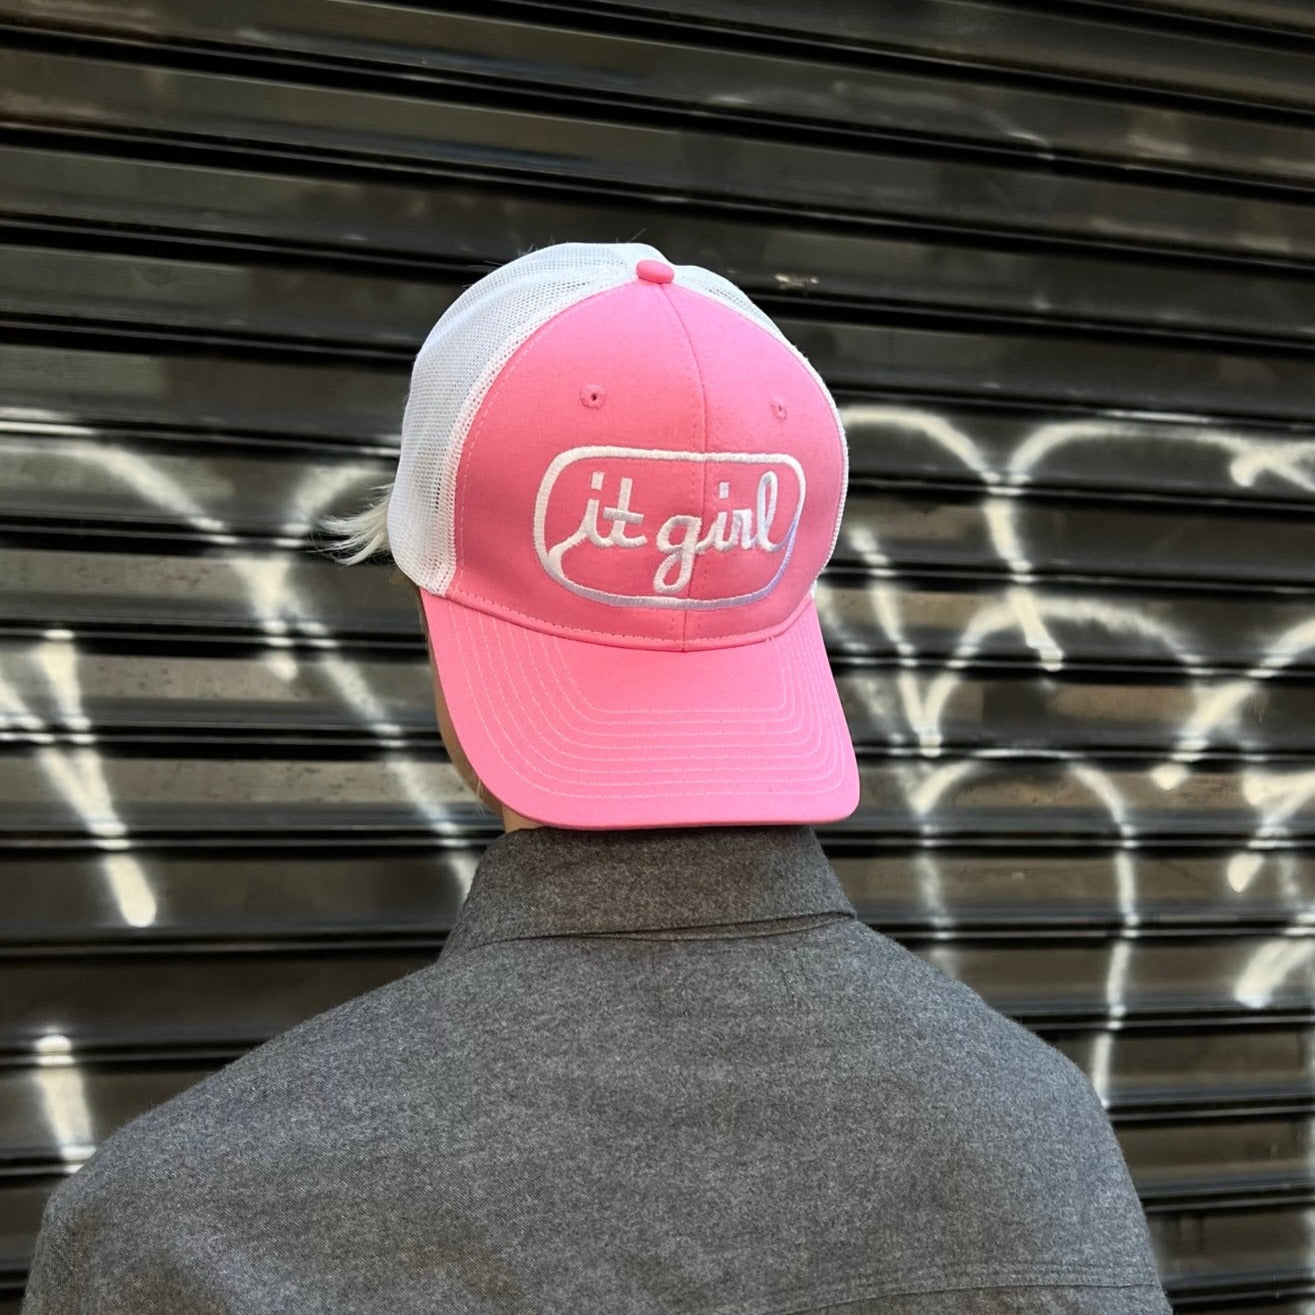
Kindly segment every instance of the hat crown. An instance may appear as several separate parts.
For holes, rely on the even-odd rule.
[[[466,289],[439,318],[416,356],[403,422],[402,451],[388,517],[391,548],[399,567],[423,589],[536,628],[604,643],[686,647],[744,642],[773,633],[794,617],[835,546],[849,469],[844,432],[833,399],[818,374],[771,320],[734,283],[698,265],[672,265],[648,243],[563,243],[533,251],[494,270]]]

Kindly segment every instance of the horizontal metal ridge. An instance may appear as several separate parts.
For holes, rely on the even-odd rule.
[[[1105,248],[1251,250],[1289,257],[1309,241],[1308,187],[1267,190],[1262,209],[1240,184],[1168,174],[1143,176],[1116,164],[1060,167],[1051,159],[963,159],[894,141],[851,147],[693,130],[688,124],[652,125],[480,106],[406,95],[262,80],[254,105],[247,80],[159,66],[148,80],[130,63],[34,50],[0,49],[0,120],[62,149],[85,140],[98,151],[176,153],[212,161],[325,171],[356,169],[393,182],[409,174],[493,185],[546,184],[569,194],[670,196],[771,214],[806,211],[814,216],[918,223],[941,232],[1070,240]]]
[[[76,744],[88,736],[108,743],[148,745],[166,753],[202,743],[246,751],[282,743],[292,751],[333,744],[335,754],[384,742],[430,757],[437,746],[431,677],[420,634],[407,646],[287,649],[271,643],[212,643],[203,631],[190,643],[158,643],[141,636],[111,644],[75,635],[0,639],[0,669],[10,706],[0,725],[9,744]],[[1309,669],[1269,676],[1258,670],[1248,687],[1233,674],[1119,672],[993,670],[988,662],[969,662],[949,676],[930,661],[842,666],[835,673],[851,736],[866,757],[965,758],[1168,760],[1189,752],[1193,761],[1280,762],[1311,753],[1315,692]],[[54,668],[77,674],[71,683],[51,682]]]
[[[856,0],[813,7],[802,24],[793,0],[762,0],[748,13],[737,0],[671,0],[662,7],[665,21],[738,43],[810,41],[822,46],[880,56],[898,52],[949,66],[960,77],[964,69],[991,70],[1014,81],[1066,87],[1072,95],[1091,93],[1112,83],[1125,96],[1130,88],[1245,105],[1309,104],[1304,44],[1294,49],[1281,33],[1268,33],[1264,21],[1283,0],[1259,0],[1257,19],[1233,6],[1230,23],[1202,23],[1203,15],[1186,13],[1193,0],[1143,4],[1078,2],[1060,8],[1041,0],[1017,0],[1009,5],[979,3],[975,0],[936,0],[892,12]],[[636,0],[525,0],[513,9],[544,22],[631,19],[637,30],[661,35],[664,26],[651,24],[649,7]],[[1224,4],[1202,0],[1200,10],[1218,12]]]
[[[1307,125],[1233,115],[1218,104],[1219,84],[1155,86],[1156,64],[1137,48],[1149,34],[1120,27],[1136,11],[1111,11],[1105,42],[1111,65],[1106,86],[1093,81],[1085,98],[1044,78],[1029,80],[1015,62],[1031,54],[1031,42],[1016,51],[1008,81],[977,59],[927,60],[914,48],[893,46],[858,57],[842,48],[811,45],[796,27],[792,45],[756,46],[741,30],[650,24],[643,37],[620,30],[615,15],[557,12],[552,26],[490,11],[472,14],[342,3],[330,6],[282,0],[276,24],[255,0],[215,7],[192,1],[119,10],[35,11],[22,0],[3,0],[0,22],[10,24],[9,39],[62,38],[67,52],[180,64],[258,81],[271,77],[327,83],[355,74],[365,89],[496,97],[495,104],[509,106],[517,95],[546,108],[550,97],[583,113],[647,110],[655,122],[663,111],[697,112],[705,125],[724,123],[747,133],[802,127],[841,141],[861,135],[989,148],[1002,154],[1080,160],[1131,160],[1166,171],[1267,178],[1284,185],[1314,174]],[[1225,49],[1197,48],[1213,55],[1212,68],[1259,84],[1262,65],[1268,91],[1285,63],[1295,76],[1299,62],[1290,50],[1238,50],[1237,29],[1217,34]],[[1132,57],[1142,77],[1133,85],[1120,65]],[[1070,19],[1068,25],[1088,39],[1094,24]],[[1290,88],[1304,98],[1305,90],[1293,75]],[[1153,32],[1148,39],[1167,50],[1165,38]]]
[[[821,577],[815,599],[830,653],[837,662],[899,661],[906,666],[1010,666],[1058,673],[1069,669],[1148,670],[1186,680],[1228,669],[1257,683],[1290,673],[1305,674],[1315,665],[1315,654],[1304,635],[1310,604],[1307,589],[1225,592],[1213,587],[1138,588],[976,578],[930,572],[878,581],[839,572]],[[416,645],[421,634],[411,591],[392,581],[396,569],[388,564],[344,566],[318,551],[261,550],[230,545],[140,550],[129,540],[89,552],[68,541],[55,546],[0,545],[0,638],[44,637],[59,641],[135,635],[200,642],[223,639],[275,648],[336,649],[342,644]]]
[[[225,942],[249,952],[297,942],[331,949],[347,941],[388,945],[441,935],[451,927],[482,851],[478,828],[430,842],[382,837],[345,847],[312,837],[293,837],[274,856],[217,835],[204,844],[192,836],[183,845],[102,849],[74,839],[47,850],[13,849],[4,854],[6,913],[0,941],[7,953],[176,949]],[[1315,893],[1315,857],[1309,848],[1257,853],[1250,862],[1225,845],[1187,849],[1151,843],[1132,852],[1092,843],[1076,852],[1038,846],[985,851],[968,845],[923,849],[914,840],[897,849],[852,847],[831,860],[858,915],[891,936],[922,946],[961,941],[1008,950],[1057,944],[1109,945],[1119,936],[1198,945],[1301,931]],[[139,885],[116,886],[115,873],[130,868]],[[150,891],[150,904],[133,905],[133,891]]]
[[[1315,491],[1293,480],[1288,505],[1253,488],[1249,500],[1186,501],[1147,490],[1139,497],[1055,490],[1025,482],[1006,489],[964,468],[959,477],[967,487],[868,475],[851,480],[830,572],[889,577],[969,573],[985,581],[1008,578],[1104,586],[1199,587],[1252,590],[1305,588],[1315,542],[1309,507]],[[392,475],[392,458],[366,460],[266,446],[261,452],[210,444],[186,452],[180,445],[113,439],[87,426],[83,434],[0,433],[0,460],[11,473],[0,490],[0,533],[10,545],[55,548],[73,543],[90,551],[200,551],[217,544],[239,551],[326,549],[332,541],[320,526],[329,489],[334,509],[364,505]],[[871,437],[855,425],[853,464],[864,461],[866,447],[879,448],[879,423]],[[1249,544],[1245,557],[1234,551],[1238,541]],[[1238,437],[1233,450],[1244,453],[1246,441]]]

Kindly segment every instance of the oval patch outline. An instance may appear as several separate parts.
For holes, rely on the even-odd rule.
[[[557,583],[580,596],[617,606],[671,607],[683,609],[711,609],[748,604],[765,596],[776,586],[792,555],[805,497],[806,482],[803,470],[796,457],[781,452],[717,452],[697,453],[616,445],[590,445],[567,449],[556,456],[543,474],[535,501],[533,530],[536,553],[545,572]],[[797,493],[794,512],[783,539],[776,546],[781,551],[781,560],[770,580],[752,592],[713,598],[683,598],[667,592],[620,594],[594,588],[569,578],[561,564],[563,543],[550,547],[546,540],[546,523],[551,494],[561,474],[576,463],[597,458],[708,463],[757,464],[780,467],[793,474]],[[756,538],[762,527],[755,527]],[[621,544],[625,546],[623,526]]]

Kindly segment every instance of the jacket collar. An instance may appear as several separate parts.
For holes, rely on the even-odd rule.
[[[630,829],[609,831],[539,827],[507,831],[489,844],[478,861],[467,896],[442,950],[445,956],[493,942],[535,937],[724,926],[828,913],[857,916],[813,830],[808,825],[753,825]]]

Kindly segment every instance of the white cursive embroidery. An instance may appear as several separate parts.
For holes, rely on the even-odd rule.
[[[608,536],[600,536],[597,526],[600,502],[597,498],[588,498],[580,527],[570,536],[556,544],[548,554],[554,565],[560,567],[562,555],[569,549],[586,540],[599,547],[639,547],[647,543],[647,536],[629,537],[625,531],[625,525],[642,523],[644,515],[629,509],[633,478],[621,478],[618,506],[603,509],[602,516],[612,522]],[[602,471],[594,471],[591,476],[590,487],[596,491],[602,490],[604,477]]]
[[[776,584],[790,555],[803,503],[804,472],[792,456],[776,453],[690,453],[614,447],[574,448],[553,460],[541,483],[535,511],[535,542],[541,562],[555,580],[578,593],[604,601],[628,605],[725,606],[760,598]],[[607,505],[607,496],[588,497],[577,528],[571,534],[548,547],[544,533],[548,501],[560,472],[577,461],[602,457],[626,457],[644,461],[685,461],[770,464],[789,472],[796,480],[798,497],[790,523],[779,541],[771,537],[780,501],[780,475],[776,469],[766,469],[759,474],[752,506],[718,509],[706,529],[702,515],[671,513],[656,530],[653,544],[663,555],[654,569],[650,594],[618,594],[590,587],[571,577],[564,564],[565,554],[585,543],[599,549],[642,549],[650,542],[647,534],[639,531],[647,515],[633,507],[635,475],[620,475],[613,504]],[[707,552],[749,551],[773,554],[784,551],[777,571],[762,589],[731,597],[690,599],[677,597],[690,583],[696,560]],[[590,489],[605,496],[606,475],[602,469],[591,470]],[[730,497],[730,480],[718,481],[718,499]]]
[[[785,540],[774,544],[767,535],[777,504],[777,477],[774,471],[764,471],[760,477],[756,492],[755,508],[735,509],[731,511],[731,533],[727,536],[727,511],[718,511],[708,532],[702,535],[702,519],[696,516],[674,515],[668,518],[657,531],[656,544],[667,554],[654,576],[654,587],[657,592],[674,593],[684,589],[689,582],[696,558],[708,550],[722,551],[759,548],[769,552],[779,551]],[[721,481],[718,496],[727,497],[729,484]],[[671,536],[675,528],[683,530],[679,542],[673,542]],[[679,565],[679,572],[673,580],[668,578],[671,567]]]

